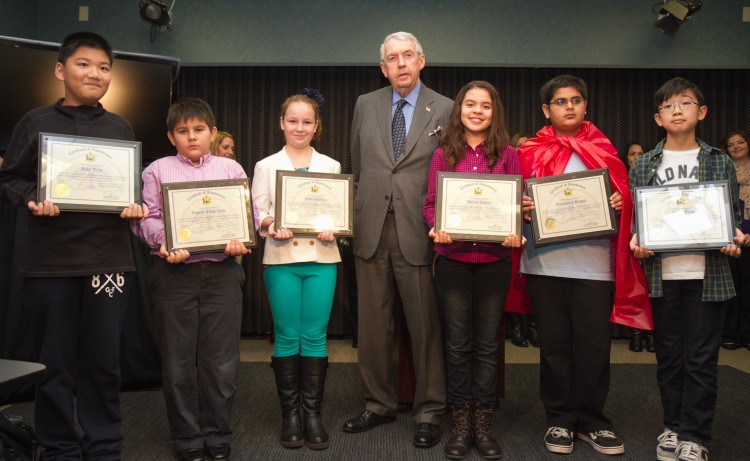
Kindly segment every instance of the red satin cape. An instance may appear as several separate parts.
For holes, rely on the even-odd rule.
[[[584,121],[577,136],[556,136],[553,127],[547,126],[541,129],[534,138],[528,140],[519,151],[522,172],[525,179],[533,176],[538,178],[562,174],[573,152],[575,152],[588,169],[608,168],[612,189],[619,192],[623,196],[618,235],[611,238],[614,258],[615,290],[614,304],[610,321],[639,329],[653,330],[653,326],[647,284],[641,265],[630,250],[629,245],[634,214],[632,195],[628,187],[628,176],[624,165],[610,141],[592,123]],[[528,312],[526,301],[519,299],[520,294],[525,292],[525,279],[514,270],[514,275],[506,304],[506,310],[512,312]]]

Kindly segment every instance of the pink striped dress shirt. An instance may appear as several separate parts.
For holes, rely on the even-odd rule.
[[[152,163],[143,171],[142,176],[143,187],[142,196],[143,202],[149,207],[149,216],[142,221],[133,223],[132,228],[133,232],[146,242],[151,249],[151,255],[158,255],[161,244],[165,241],[165,232],[161,191],[161,185],[167,183],[228,179],[239,179],[248,177],[237,161],[226,158],[214,156],[209,153],[201,157],[199,165],[194,165],[190,160],[178,153],[174,156],[166,157],[157,160]],[[211,253],[191,254],[186,264],[204,261],[221,261],[229,257],[221,251]],[[256,224],[258,219],[257,212],[254,208]]]

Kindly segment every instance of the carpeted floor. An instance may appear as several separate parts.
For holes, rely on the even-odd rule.
[[[272,371],[266,363],[241,363],[239,391],[234,404],[234,425],[233,460],[444,460],[442,443],[430,449],[417,449],[411,445],[413,423],[408,413],[400,412],[396,423],[385,425],[363,434],[345,434],[339,429],[344,421],[362,410],[361,386],[355,364],[331,364],[324,410],[324,420],[331,436],[331,447],[327,450],[315,451],[304,448],[293,450],[284,449],[279,445],[280,415]],[[554,455],[547,452],[542,441],[546,427],[543,408],[538,397],[538,365],[507,364],[506,398],[502,399],[494,420],[494,431],[503,448],[506,460],[538,460],[553,459],[569,461],[610,459],[579,440],[572,455]],[[612,365],[612,384],[606,412],[614,423],[616,432],[626,445],[626,454],[615,459],[626,460],[655,460],[656,437],[661,431],[661,410],[656,383],[654,365]],[[122,393],[123,429],[124,438],[123,460],[163,461],[172,459],[162,393],[155,391]],[[720,366],[720,388],[711,461],[749,459],[742,443],[750,411],[750,375],[727,366]],[[32,419],[33,403],[17,404],[5,411]],[[466,460],[480,460],[479,456],[473,452]],[[449,425],[447,420],[443,426],[447,433]]]

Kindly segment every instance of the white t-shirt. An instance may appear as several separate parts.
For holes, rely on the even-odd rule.
[[[614,281],[611,255],[612,251],[609,237],[599,237],[576,241],[560,243],[536,247],[534,243],[531,223],[523,222],[523,232],[528,242],[522,254],[520,272],[529,274],[588,280],[609,281]],[[587,171],[588,169],[574,152],[566,166],[564,173]]]
[[[698,175],[699,165],[697,158],[700,149],[696,148],[688,151],[679,151],[663,150],[662,162],[657,171],[655,185],[668,185],[684,183],[693,183],[699,181]],[[705,253],[701,251],[695,252],[678,252],[672,253],[666,252],[661,254],[662,266],[662,280],[688,280],[703,279],[705,272]]]

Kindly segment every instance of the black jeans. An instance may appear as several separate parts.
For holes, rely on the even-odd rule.
[[[437,300],[444,322],[444,347],[447,382],[447,399],[449,404],[458,405],[468,401],[475,400],[483,404],[494,404],[497,379],[498,330],[510,281],[511,267],[511,258],[489,263],[466,263],[439,256],[435,263],[435,276]]]
[[[119,394],[121,379],[119,363],[121,334],[133,279],[132,272],[75,277],[25,278],[23,288],[25,305],[32,310],[34,318],[34,335],[37,360],[47,367],[43,377],[36,385],[35,402],[35,425],[37,440],[47,449],[43,459],[56,461],[88,459],[105,460],[119,460],[121,449],[121,420]],[[75,415],[84,433],[80,438],[74,424]]]
[[[199,262],[188,264],[170,264],[155,256],[151,272],[155,328],[158,335],[162,362],[163,385],[172,441],[175,450],[201,448],[231,442],[231,411],[237,383],[242,302],[242,285],[246,276],[232,257],[220,262]]]
[[[718,384],[718,360],[725,310],[725,302],[701,302],[703,280],[663,281],[663,298],[651,298],[657,363],[657,379],[661,395],[665,427],[678,433],[680,440],[695,442],[708,447],[711,441],[711,429],[715,413]]]
[[[611,337],[609,327],[613,282],[592,280],[529,275],[527,279],[527,289],[534,308],[540,344],[540,393],[549,425],[562,427],[575,432],[590,432],[612,429],[611,421],[602,413],[608,395],[610,380],[610,359]]]

